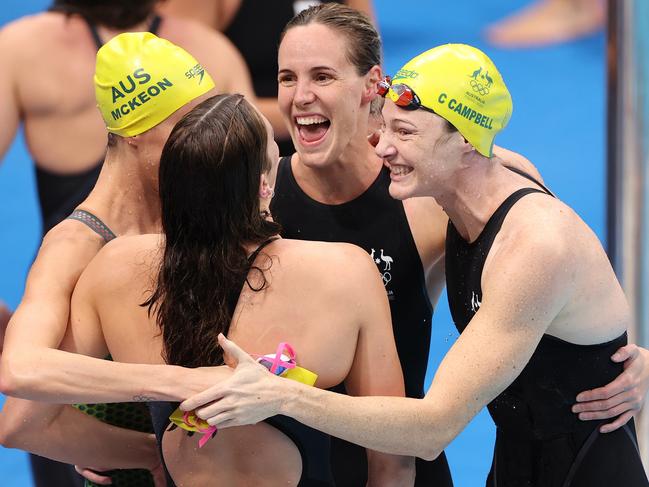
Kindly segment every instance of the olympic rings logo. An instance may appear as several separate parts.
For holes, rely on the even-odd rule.
[[[382,275],[384,286],[387,286],[392,279],[392,277],[390,273],[388,272],[384,272]]]
[[[473,79],[471,79],[470,84],[473,90],[483,96],[487,95],[489,92],[489,88],[481,83],[480,83]]]

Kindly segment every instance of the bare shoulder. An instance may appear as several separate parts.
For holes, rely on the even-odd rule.
[[[287,269],[316,276],[323,285],[328,281],[340,283],[353,283],[363,278],[369,274],[379,276],[376,268],[368,253],[361,248],[353,244],[332,242],[318,242],[287,239],[281,239],[281,249],[280,260]]]
[[[60,263],[72,268],[81,265],[85,267],[90,258],[94,257],[104,244],[104,240],[98,235],[82,223],[71,220],[64,220],[46,233],[39,250],[35,264],[36,266],[45,262]]]
[[[159,262],[161,235],[157,234],[146,234],[142,235],[119,237],[106,244],[92,261],[89,271],[104,275],[113,282],[124,282],[143,272],[147,273]]]
[[[590,229],[574,210],[558,199],[541,193],[527,195],[514,205],[503,224],[504,232],[500,232],[503,236],[501,243],[512,252],[546,252],[550,255],[567,260],[577,256],[578,250],[585,245],[594,245],[599,246],[599,242]]]
[[[66,32],[69,33],[70,22],[77,24],[74,19],[59,13],[44,12],[26,16],[7,24],[0,29],[0,38],[3,46],[10,45],[15,47],[18,53],[22,54],[32,49],[38,45],[44,45],[50,42]]]
[[[359,246],[348,243],[334,242],[312,241],[289,239],[281,239],[280,243],[282,247],[283,258],[287,258],[305,261],[309,261],[314,265],[320,265],[328,262],[338,264],[354,264],[364,262],[372,262],[368,254]]]

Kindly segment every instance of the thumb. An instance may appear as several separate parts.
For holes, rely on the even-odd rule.
[[[221,332],[218,336],[218,341],[220,345],[227,354],[233,359],[237,366],[243,363],[254,362],[251,356],[243,350],[237,345],[232,341],[228,340]]]
[[[613,361],[618,363],[623,362],[631,358],[635,358],[638,354],[638,348],[633,344],[629,344],[617,350],[611,357]]]

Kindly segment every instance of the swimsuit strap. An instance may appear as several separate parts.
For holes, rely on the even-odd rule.
[[[96,45],[98,51],[103,45],[103,42],[98,32],[96,25],[90,21],[87,17],[83,16],[83,18],[86,22],[90,31],[92,37]]]
[[[98,50],[103,46],[104,42],[99,34],[97,27],[91,20],[84,16],[83,17],[87,24],[94,41]],[[155,14],[152,18],[149,24],[148,28],[148,32],[156,35],[160,27],[162,20],[161,16]]]
[[[96,215],[84,210],[76,210],[65,219],[76,220],[83,223],[96,233],[103,238],[106,243],[107,243],[117,237],[110,229],[107,225],[102,222]]]
[[[229,311],[232,317],[236,308],[243,285],[248,282],[247,271],[242,280],[240,286],[235,286],[230,294],[228,301],[228,305]],[[248,262],[248,272],[254,261],[265,247],[278,238],[279,237],[273,237],[266,240],[259,245],[247,258]]]
[[[151,20],[151,21],[148,28],[148,32],[153,33],[151,34],[157,35],[159,29],[162,21],[162,17],[156,14],[155,14]]]
[[[533,182],[544,190],[547,194],[551,196],[555,196],[549,189],[535,178],[527,173],[515,167],[504,165],[505,168],[529,180]]]
[[[248,258],[248,263],[251,265],[263,249],[264,248],[271,243],[276,240],[277,240],[278,237],[272,237],[263,242],[252,252]]]

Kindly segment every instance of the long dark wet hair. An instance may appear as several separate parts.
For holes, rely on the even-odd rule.
[[[149,313],[156,312],[164,343],[164,357],[167,363],[191,367],[223,364],[223,352],[216,340],[219,333],[228,334],[234,306],[250,269],[245,244],[259,244],[278,234],[280,227],[260,214],[259,196],[260,176],[272,168],[267,152],[267,131],[261,116],[241,95],[222,95],[209,98],[196,107],[177,123],[163,149],[160,162],[159,185],[163,229],[165,241],[158,277],[152,295],[143,305],[149,307]],[[263,269],[256,268],[260,277],[251,288],[257,292],[267,286]]]

